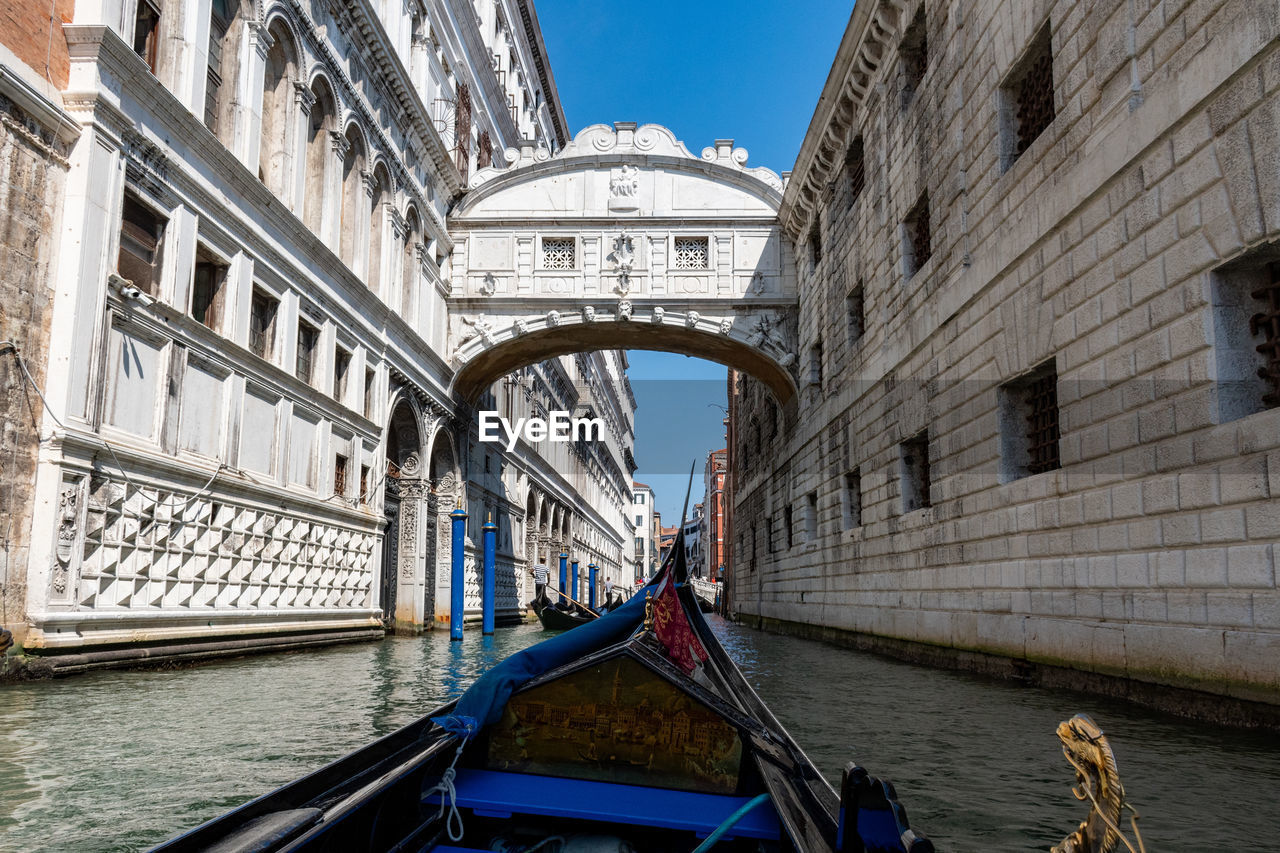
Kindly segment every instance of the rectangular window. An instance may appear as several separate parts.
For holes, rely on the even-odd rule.
[[[806,501],[806,515],[805,519],[806,535],[806,540],[810,542],[816,542],[819,528],[818,521],[818,500],[817,491],[808,493]]]
[[[220,328],[223,308],[223,288],[227,272],[227,266],[216,259],[202,247],[197,253],[191,300],[191,316],[204,325],[216,331]]]
[[[809,353],[808,376],[808,383],[815,386],[821,387],[823,376],[823,347],[820,338],[810,349]]]
[[[783,531],[783,542],[784,548],[789,549],[793,547],[793,512],[792,508],[789,504],[784,508]]]
[[[1225,423],[1280,405],[1280,261],[1276,261],[1276,245],[1259,247],[1242,258],[1214,271],[1210,279],[1211,285],[1215,416],[1218,423]]]
[[[348,458],[340,454],[336,454],[334,464],[334,477],[333,494],[340,496],[345,496],[347,489],[347,474]]]
[[[550,238],[544,237],[541,242],[542,246],[542,268],[549,270],[576,270],[576,238]]]
[[[347,394],[347,380],[351,359],[351,353],[339,346],[335,346],[333,382],[333,398],[339,402],[344,402]]]
[[[138,0],[135,17],[132,47],[135,53],[142,57],[153,74],[156,72],[159,36],[160,8],[147,0]]]
[[[777,552],[777,540],[775,534],[775,526],[777,522],[775,518],[771,516],[766,525],[767,549],[768,553],[773,554]]]
[[[710,268],[709,257],[709,237],[675,237],[674,242],[674,268],[684,270],[706,270]]]
[[[931,231],[928,192],[922,194],[903,222],[904,235],[903,239],[905,276],[909,281],[931,257]]]
[[[213,133],[218,134],[219,95],[222,83],[222,65],[224,41],[230,26],[230,11],[228,7],[228,0],[212,0],[206,74],[207,78],[205,98],[204,123]]]
[[[1027,53],[1010,72],[1000,91],[1000,111],[1002,170],[1007,170],[1048,127],[1055,117],[1053,70],[1050,30],[1046,23],[1033,39]]]
[[[865,332],[865,288],[862,281],[858,281],[856,285],[851,289],[846,298],[846,307],[848,338],[850,345],[856,344],[861,338]]]
[[[865,157],[863,137],[858,135],[851,143],[846,151],[845,158],[845,170],[849,180],[849,190],[848,203],[851,208],[858,199],[865,188]]]
[[[366,418],[374,420],[374,410],[376,394],[376,372],[371,369],[366,369],[365,373],[364,396],[363,412]]]
[[[1061,468],[1059,447],[1060,431],[1056,366],[1052,360],[1028,375],[1006,383],[1000,387],[998,396],[1001,450],[1000,481],[1007,482],[1031,475]]]
[[[157,294],[163,251],[163,238],[166,221],[140,202],[135,196],[126,191],[123,201],[117,273],[141,291],[153,295]]]
[[[916,15],[902,37],[899,50],[902,70],[902,108],[906,109],[915,97],[927,68],[928,62],[928,50],[924,4],[922,3]]]
[[[810,256],[811,269],[815,271],[822,259],[822,250],[821,227],[820,217],[815,217],[815,220],[810,229],[808,236],[808,244]]]
[[[751,559],[754,564],[758,561],[758,533],[757,528],[753,525],[750,531],[750,549]]]
[[[370,499],[369,488],[370,466],[366,465],[360,465],[360,481],[359,500],[361,504],[368,504]]]
[[[299,321],[298,329],[295,374],[297,378],[308,384],[312,383],[315,352],[319,336],[319,330],[304,321]]]
[[[930,489],[930,476],[928,430],[926,430],[900,444],[900,478],[902,498],[902,511],[906,513],[931,506]]]
[[[862,513],[861,480],[860,469],[856,468],[844,475],[842,494],[842,515],[845,529],[851,529],[862,525]]]
[[[250,331],[250,349],[254,354],[270,361],[274,353],[276,319],[278,311],[279,301],[255,287],[251,302]]]

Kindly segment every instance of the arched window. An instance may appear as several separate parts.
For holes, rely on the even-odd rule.
[[[362,228],[367,211],[363,178],[366,167],[366,155],[362,137],[355,125],[350,125],[346,134],[346,150],[344,155],[342,175],[342,200],[340,234],[339,238],[340,256],[349,267],[356,269],[358,260],[361,256],[360,243],[368,244]]]
[[[401,312],[406,321],[413,322],[420,274],[420,265],[417,259],[417,246],[421,241],[421,230],[416,209],[410,208],[406,216],[406,235],[404,244],[402,269],[403,273]]]
[[[289,117],[292,113],[292,83],[297,77],[296,50],[287,28],[278,20],[269,30],[272,43],[266,58],[259,152],[259,178],[277,197],[286,198],[288,163],[291,138]]]
[[[336,102],[328,83],[322,78],[317,78],[312,87],[314,102],[311,108],[306,147],[303,216],[304,223],[315,232],[319,233],[324,223],[324,213],[326,202],[329,164],[332,159],[330,132],[334,130],[336,118]]]
[[[390,182],[385,166],[379,163],[374,172],[374,188],[371,203],[369,252],[367,282],[369,289],[376,292],[383,286],[383,268],[382,257],[387,211],[387,206],[391,200]]]
[[[247,16],[243,0],[211,0],[209,38],[207,55],[204,123],[226,145],[231,140],[232,132],[234,94],[239,77],[239,59],[240,45],[245,33],[244,21]]]

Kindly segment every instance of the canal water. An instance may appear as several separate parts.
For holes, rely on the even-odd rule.
[[[0,851],[130,851],[144,848],[288,781],[410,721],[461,690],[483,669],[542,636],[538,625],[525,625],[451,644],[445,634],[214,663],[170,671],[109,672],[0,687]],[[1085,811],[1070,795],[1072,775],[1053,732],[1058,722],[1079,711],[1089,713],[1111,736],[1126,789],[1140,813],[1149,852],[1280,849],[1280,745],[1276,737],[1190,723],[1088,695],[1019,686],[960,673],[939,671],[809,641],[758,632],[712,618],[722,641],[774,712],[824,773],[834,780],[850,758],[894,781],[914,825],[931,835],[940,851],[971,853],[1046,851],[1080,822]]]

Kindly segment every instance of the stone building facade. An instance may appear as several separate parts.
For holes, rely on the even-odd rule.
[[[447,514],[460,504],[472,516],[466,556],[469,611],[478,611],[478,532],[489,512],[500,527],[498,615],[518,613],[533,524],[545,540],[623,566],[633,404],[617,352],[546,361],[484,395],[515,410],[549,400],[592,400],[617,426],[608,448],[572,448],[552,463],[528,443],[497,450],[476,441],[476,408],[450,391],[450,209],[478,169],[498,165],[521,140],[555,151],[569,139],[533,9],[525,0],[404,3],[202,0],[108,0],[66,8],[46,82],[52,127],[28,154],[6,145],[7,162],[49,173],[42,186],[15,170],[8,221],[18,223],[28,277],[3,284],[33,297],[5,302],[22,310],[23,350],[50,407],[6,434],[24,501],[10,516],[30,526],[6,541],[6,600],[21,598],[4,616],[25,647],[60,668],[109,663],[140,655],[182,655],[191,646],[277,647],[378,636],[388,627],[417,631],[448,617],[450,548]],[[5,363],[9,411],[28,405],[21,380]],[[6,16],[5,43],[24,44],[30,27]]]
[[[931,658],[963,658],[1009,672],[1074,674],[1075,681],[1144,696],[1172,687],[1249,702],[1280,703],[1280,285],[1280,17],[1274,5],[1240,0],[1137,2],[875,0],[857,3],[786,189],[779,219],[796,248],[800,398],[784,407],[749,377],[732,394],[732,602],[740,617],[783,629],[823,634]]]

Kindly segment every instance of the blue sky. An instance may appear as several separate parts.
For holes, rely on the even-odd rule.
[[[576,0],[537,0],[536,9],[571,134],[591,124],[631,121],[666,125],[696,155],[719,138],[732,138],[749,152],[748,166],[766,166],[777,172],[791,169],[853,7],[849,0],[806,0],[802,3],[762,2],[707,2]],[[629,352],[630,374],[639,406],[637,413],[636,479],[655,488],[658,508],[668,526],[678,521],[691,462],[696,460],[695,495],[700,492],[706,453],[724,445],[724,411],[709,404],[725,406],[725,368],[714,363],[667,353]]]

